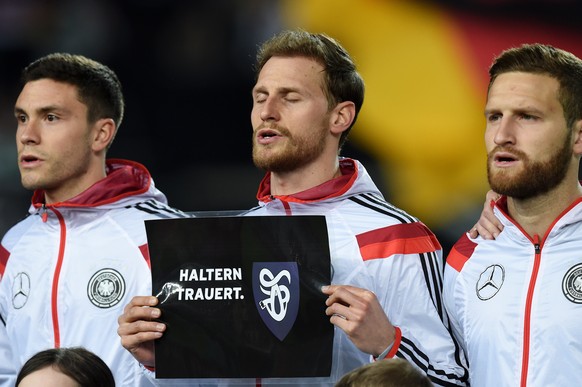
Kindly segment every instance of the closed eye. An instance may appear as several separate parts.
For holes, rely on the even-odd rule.
[[[520,119],[527,120],[535,120],[539,118],[537,116],[525,113],[523,113],[520,115]]]

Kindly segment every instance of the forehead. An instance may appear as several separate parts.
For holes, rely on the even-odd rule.
[[[530,105],[547,110],[561,109],[561,105],[558,99],[559,83],[556,79],[547,75],[519,72],[510,72],[499,75],[493,83],[489,91],[487,103],[487,107],[494,107],[500,104],[510,104],[515,107],[521,107],[525,108]]]
[[[77,87],[68,83],[60,82],[50,79],[41,79],[33,81],[27,82],[24,86],[17,100],[17,105],[22,102],[44,104],[70,104],[72,103],[83,104],[79,101],[78,96]]]
[[[276,56],[270,58],[264,65],[259,74],[255,88],[287,88],[320,90],[323,83],[324,67],[316,61],[310,58],[297,56],[293,57],[280,57]]]
[[[36,371],[35,371],[23,378],[19,386],[24,387],[44,386],[49,387],[79,387],[75,380],[50,366],[48,366]]]

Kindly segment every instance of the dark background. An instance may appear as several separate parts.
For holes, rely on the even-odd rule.
[[[15,125],[12,109],[20,88],[18,78],[22,68],[42,55],[58,51],[82,54],[107,64],[117,73],[123,85],[126,101],[126,116],[108,156],[130,159],[143,163],[151,172],[157,185],[168,197],[171,205],[186,211],[244,209],[254,206],[256,190],[263,173],[254,168],[251,159],[250,91],[254,81],[252,66],[257,45],[288,25],[288,19],[282,11],[283,0],[212,0],[182,1],[126,0],[47,1],[33,0],[10,1],[0,0],[0,235],[26,214],[31,195],[20,186],[14,139]],[[526,23],[546,29],[567,27],[579,31],[582,7],[575,1],[502,1],[441,1],[415,3],[433,5],[460,18],[478,16],[494,23]],[[367,150],[350,142],[341,154],[362,160],[389,201],[393,188],[380,172],[383,168]],[[447,250],[454,239],[477,219],[482,203],[476,200],[474,209],[460,217],[456,224],[430,224]],[[350,23],[350,14],[345,18],[337,23]],[[414,214],[414,209],[405,208]]]

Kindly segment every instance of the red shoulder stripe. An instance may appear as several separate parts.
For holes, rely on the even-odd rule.
[[[448,255],[446,260],[447,264],[453,268],[458,272],[462,271],[463,266],[473,253],[474,250],[477,244],[469,239],[465,233],[453,247]]]
[[[0,245],[0,279],[4,274],[5,270],[8,259],[10,255],[10,252],[3,247],[5,246]]]
[[[418,222],[414,223],[400,224],[386,227],[370,231],[356,236],[362,257],[366,260],[386,258],[395,254],[416,254],[436,251],[442,248],[436,237],[424,224]]]
[[[147,243],[146,244],[139,246],[139,248],[149,268],[151,269],[151,263],[150,259],[149,250]]]

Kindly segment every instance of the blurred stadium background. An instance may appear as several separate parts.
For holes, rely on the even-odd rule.
[[[263,173],[255,169],[250,158],[250,91],[254,81],[252,67],[257,45],[283,28],[301,27],[313,32],[324,32],[339,40],[354,57],[367,85],[366,99],[358,121],[342,154],[362,160],[389,201],[418,217],[436,232],[445,250],[478,219],[486,190],[483,107],[487,82],[487,70],[492,58],[504,49],[524,43],[539,42],[553,44],[582,57],[582,29],[579,22],[582,6],[578,1],[556,0],[214,0],[180,1],[174,0],[0,0],[0,235],[26,214],[31,195],[20,186],[15,149],[13,106],[20,88],[18,81],[21,68],[40,56],[56,51],[82,54],[109,65],[121,77],[127,104],[126,115],[109,156],[135,160],[149,167],[157,186],[166,193],[172,205],[186,211],[244,209],[256,205],[255,192]]]

